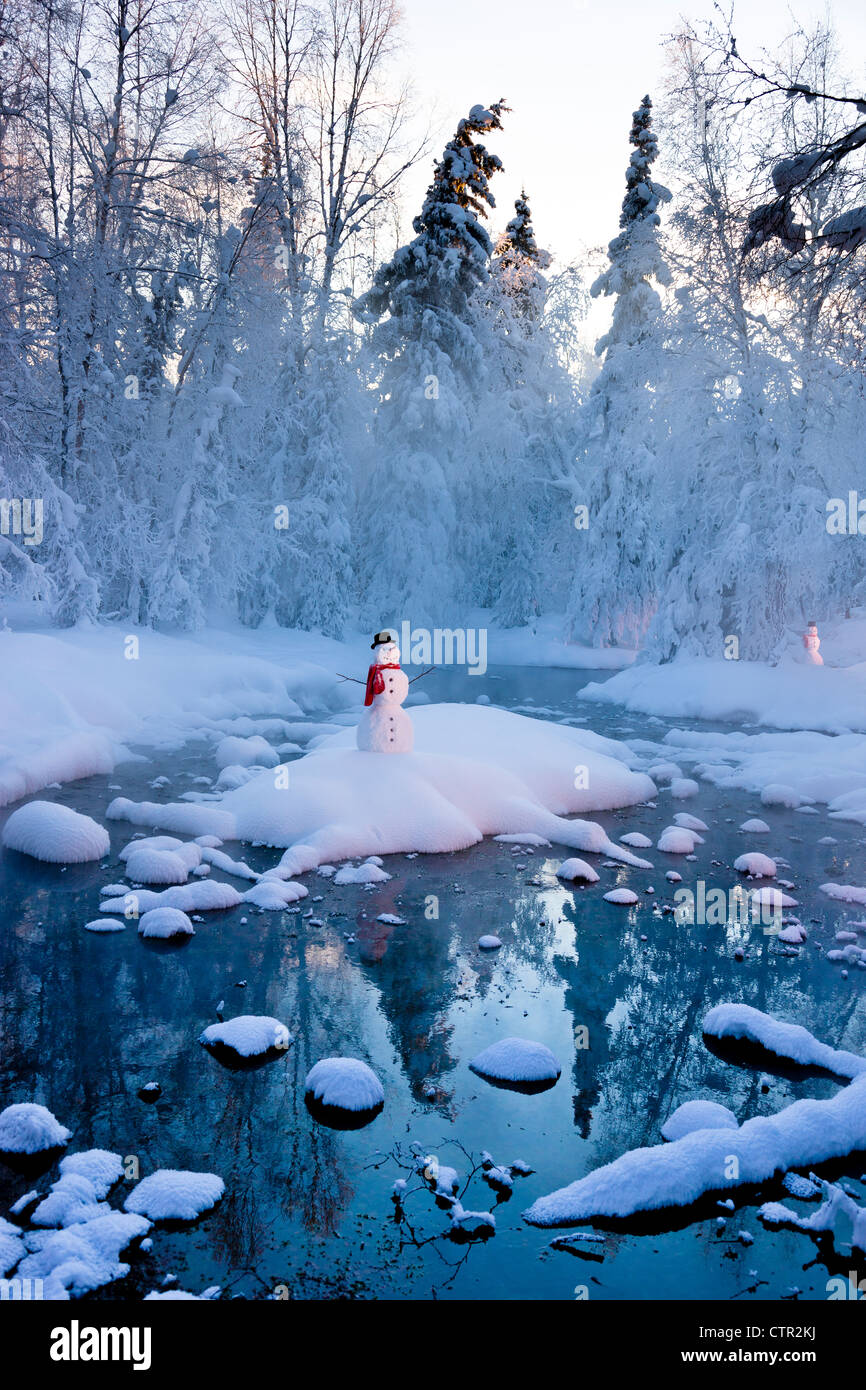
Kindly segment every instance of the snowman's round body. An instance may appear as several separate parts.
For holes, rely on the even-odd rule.
[[[411,719],[401,706],[408,693],[408,678],[403,670],[399,668],[400,652],[396,644],[387,644],[377,648],[378,683],[383,684],[383,689],[373,695],[372,703],[364,708],[357,730],[357,747],[363,751],[390,753],[405,753],[413,750],[414,734]]]

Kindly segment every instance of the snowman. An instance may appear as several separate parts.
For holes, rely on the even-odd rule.
[[[806,654],[806,659],[809,663],[822,666],[824,662],[819,650],[820,644],[816,622],[810,622],[802,639]]]
[[[369,668],[366,684],[365,707],[357,728],[357,746],[360,750],[384,753],[404,753],[412,751],[414,739],[412,723],[402,704],[408,693],[409,680],[400,667],[400,649],[388,631],[375,634],[371,649],[375,654],[373,663]]]

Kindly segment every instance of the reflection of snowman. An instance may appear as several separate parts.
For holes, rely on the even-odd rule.
[[[365,708],[357,728],[357,747],[364,751],[391,753],[412,752],[414,739],[412,722],[401,706],[408,693],[409,680],[400,667],[400,650],[389,632],[376,633],[371,647],[375,654],[375,659],[368,672],[365,697]]]

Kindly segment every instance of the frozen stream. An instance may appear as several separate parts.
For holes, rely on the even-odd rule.
[[[134,1257],[132,1274],[98,1296],[137,1299],[170,1272],[191,1292],[216,1284],[250,1298],[287,1290],[291,1297],[569,1299],[584,1285],[593,1299],[779,1299],[796,1287],[801,1298],[825,1299],[827,1277],[857,1268],[797,1232],[765,1230],[755,1213],[762,1200],[783,1200],[806,1213],[776,1182],[746,1196],[720,1232],[716,1202],[605,1228],[606,1239],[580,1256],[549,1248],[555,1232],[530,1228],[520,1214],[532,1201],[635,1146],[660,1142],[660,1126],[678,1104],[695,1096],[720,1100],[744,1120],[805,1096],[830,1096],[837,1087],[828,1077],[740,1065],[706,1049],[699,1025],[708,1007],[737,999],[810,1028],[822,1041],[866,1053],[865,972],[852,967],[847,978],[823,954],[847,918],[864,915],[817,892],[823,881],[862,882],[866,855],[861,826],[762,806],[757,798],[704,785],[694,800],[593,815],[614,839],[634,829],[656,838],[680,808],[702,817],[711,827],[693,862],[647,850],[655,872],[596,864],[603,882],[587,890],[562,887],[553,872],[569,851],[538,849],[532,856],[493,841],[449,855],[385,858],[392,880],[369,891],[304,875],[310,894],[297,911],[261,912],[247,905],[207,915],[184,945],[143,944],[134,929],[102,937],[80,929],[97,914],[100,886],[123,876],[117,853],[136,831],[112,821],[109,863],[61,869],[6,851],[0,861],[0,1105],[38,1098],[75,1132],[70,1150],[96,1145],[138,1158],[142,1175],[160,1166],[211,1170],[226,1180],[224,1202],[192,1228],[153,1231],[153,1251]],[[679,926],[652,907],[672,898],[666,868],[728,890],[738,878],[730,865],[747,848],[787,860],[809,939],[795,956],[758,927]],[[421,687],[433,700],[488,697],[498,705],[581,722],[610,737],[661,739],[670,725],[579,701],[577,689],[604,672],[503,668],[478,679],[442,670]],[[535,1170],[502,1202],[478,1173],[463,1200],[467,1208],[496,1211],[496,1236],[460,1245],[447,1238],[448,1219],[426,1192],[412,1197],[401,1225],[389,1194],[401,1170],[387,1154],[414,1141],[467,1176],[470,1152],[506,1163],[521,1157]],[[215,769],[209,746],[197,744],[42,794],[102,819],[111,796],[172,800]],[[327,1129],[306,1110],[302,1081],[313,1062],[336,1052],[365,1058],[384,1081],[385,1109],[362,1130]],[[284,1057],[244,1070],[226,1069],[195,1041],[223,999],[225,1014],[271,1014],[287,1022],[297,1039]],[[509,1033],[544,1041],[563,1064],[558,1084],[537,1095],[492,1086],[468,1069],[480,1048]],[[0,1165],[0,1216],[27,1187],[48,1184]],[[866,1201],[866,1154],[826,1168]],[[279,852],[226,844],[226,851],[261,870],[278,861]],[[641,896],[636,909],[607,904],[601,894],[614,886],[632,886]],[[768,820],[772,834],[753,840],[736,827],[753,814]],[[155,1079],[163,1089],[155,1104],[138,1098],[139,1087]],[[502,950],[485,954],[476,943],[488,931],[503,939]],[[382,912],[405,917],[406,926],[377,924]],[[172,785],[155,793],[148,783],[164,773]],[[773,1072],[769,1090],[761,1091],[760,1070]]]

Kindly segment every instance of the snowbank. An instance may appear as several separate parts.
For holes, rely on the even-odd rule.
[[[681,659],[661,666],[637,664],[601,683],[590,683],[580,692],[583,698],[604,703],[618,703],[633,711],[677,718],[701,718],[714,721],[749,722],[785,730],[810,729],[832,733],[854,731],[866,732],[866,662],[841,668],[804,666],[788,660],[774,667],[754,662],[702,659]]]
[[[0,631],[0,807],[53,783],[109,771],[129,756],[127,745],[134,742],[170,749],[205,731],[213,736],[262,730],[233,727],[251,714],[276,716],[282,720],[347,708],[354,688],[340,685],[335,674],[348,659],[362,671],[367,662],[362,650],[308,634],[278,628],[213,630],[190,636],[170,636],[147,629],[106,625],[50,633]],[[292,737],[287,724],[281,737]]]
[[[445,852],[465,848],[490,835],[530,832],[583,851],[596,852],[638,867],[651,866],[611,839],[592,821],[564,819],[570,814],[629,806],[653,796],[656,788],[650,778],[631,769],[632,756],[623,745],[582,730],[547,723],[488,706],[442,704],[413,709],[415,752],[387,757],[356,750],[354,729],[344,729],[289,766],[286,786],[269,771],[224,796],[218,805],[135,803],[120,798],[110,805],[106,816],[193,834],[212,831],[224,837],[288,848],[282,865],[292,875],[322,864],[366,855],[414,851]],[[363,872],[361,881],[382,876]]]

